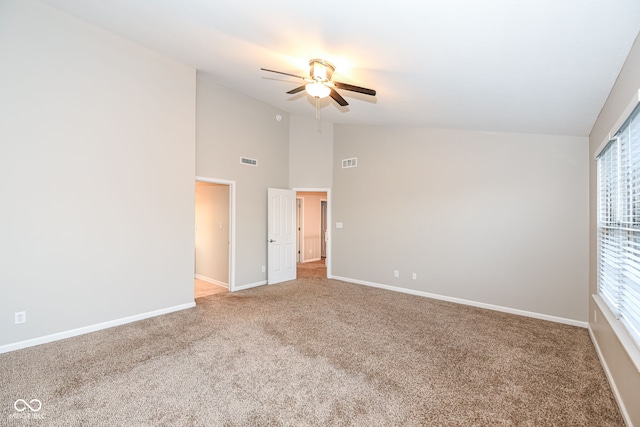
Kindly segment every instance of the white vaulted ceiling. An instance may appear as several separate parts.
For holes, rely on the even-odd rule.
[[[587,136],[640,29],[640,0],[460,0],[385,1],[326,0],[322,2],[279,0],[42,0],[56,8],[199,69],[221,85],[295,114],[315,117],[314,103],[304,92],[292,96],[284,93],[304,82],[259,70],[263,67],[304,76],[308,75],[308,59],[326,58],[337,66],[333,79],[378,90],[376,98],[340,91],[350,105],[343,109],[328,98],[321,103],[321,119],[341,123],[413,126]]]

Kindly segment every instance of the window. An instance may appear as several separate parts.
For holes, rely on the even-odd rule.
[[[608,143],[597,158],[598,188],[598,293],[611,311],[630,335],[636,345],[640,348],[640,106],[636,106],[630,116]]]

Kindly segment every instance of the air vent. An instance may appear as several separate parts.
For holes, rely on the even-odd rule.
[[[348,168],[357,167],[357,158],[352,158],[350,159],[343,159],[342,162],[342,168]]]
[[[255,159],[248,158],[244,157],[241,157],[240,160],[241,163],[244,164],[253,166],[257,166],[258,164],[257,160]]]

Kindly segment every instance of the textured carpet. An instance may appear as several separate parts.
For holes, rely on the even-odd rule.
[[[195,308],[48,344],[0,355],[2,386],[0,390],[0,425],[113,426],[245,425],[470,426],[520,425],[525,426],[619,426],[624,425],[590,339],[584,329],[325,279],[301,279],[294,282],[199,298]],[[17,399],[39,399],[41,410],[19,412],[13,407]]]

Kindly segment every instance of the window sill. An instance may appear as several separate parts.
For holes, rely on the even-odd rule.
[[[634,365],[637,371],[640,372],[640,350],[626,330],[622,323],[614,315],[604,301],[599,295],[595,294],[592,296],[596,304],[602,313],[603,313],[606,320],[612,329],[625,350],[631,361]]]

